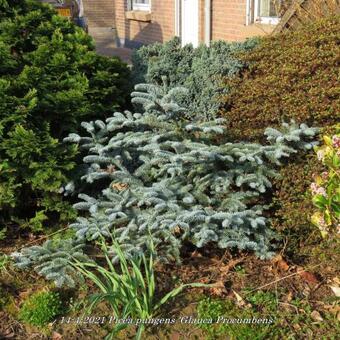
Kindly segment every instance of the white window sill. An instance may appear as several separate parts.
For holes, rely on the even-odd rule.
[[[132,9],[134,11],[149,11],[150,13],[151,9],[151,8],[150,4],[133,4]]]
[[[127,11],[125,14],[126,19],[131,20],[139,21],[144,22],[150,22],[151,20],[151,13],[150,11],[140,10],[135,10],[131,11]]]
[[[279,23],[280,19],[281,18],[273,17],[259,17],[255,19],[255,23],[257,24],[261,24],[276,25]]]

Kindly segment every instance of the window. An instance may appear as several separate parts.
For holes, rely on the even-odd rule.
[[[132,0],[132,10],[141,10],[150,11],[151,6],[150,5],[151,0]]]
[[[279,16],[278,14],[280,10],[281,0],[248,0],[247,7],[247,24],[252,23],[275,24],[279,23]]]

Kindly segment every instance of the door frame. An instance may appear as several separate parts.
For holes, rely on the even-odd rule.
[[[182,7],[182,1],[184,0],[175,0],[175,36],[182,38],[183,34],[182,33],[182,16],[183,12]],[[197,12],[197,24],[198,22],[197,29],[197,46],[193,46],[196,47],[199,45],[200,41],[200,31],[199,33],[200,26],[199,28],[200,22],[200,2],[201,1],[197,0],[197,7],[198,5]]]

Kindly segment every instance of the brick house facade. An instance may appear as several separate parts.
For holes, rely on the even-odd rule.
[[[192,43],[196,45],[203,42],[207,44],[213,40],[241,41],[248,37],[267,34],[273,30],[278,21],[274,11],[274,0],[84,0],[86,16],[90,27],[94,27],[98,29],[114,29],[117,45],[127,47],[137,47],[143,44],[166,41],[175,36],[181,36],[183,43]]]

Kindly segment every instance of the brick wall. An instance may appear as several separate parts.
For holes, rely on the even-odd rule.
[[[85,15],[87,19],[89,27],[99,28],[101,27],[105,28],[109,28],[115,27],[115,0],[83,0]]]
[[[145,22],[127,19],[125,17],[127,2],[126,0],[115,0],[116,13],[115,18],[118,39],[120,39],[123,44],[124,40],[128,43],[132,41],[138,44],[146,44],[154,42],[163,42],[172,38],[175,33],[175,4],[174,0],[152,0],[151,22]]]
[[[172,38],[175,34],[175,0],[152,0],[151,21],[145,22],[138,20],[126,19],[127,5],[127,0],[84,0],[85,12],[90,27],[115,27],[118,40],[123,45],[137,46],[154,42],[163,42]],[[270,33],[274,27],[269,25],[254,25],[246,26],[246,0],[211,0],[211,21],[212,25],[211,30],[211,36],[212,40],[223,40],[232,41],[243,40],[247,37],[258,35],[262,35]],[[205,15],[204,8],[205,0],[200,0],[199,7],[199,38],[202,43],[204,40],[204,27]]]
[[[241,41],[248,37],[270,34],[274,28],[274,26],[262,24],[254,24],[246,26],[246,0],[212,0],[212,40]]]
[[[212,40],[216,40],[220,39],[227,40],[239,40],[241,37],[239,31],[244,26],[246,18],[246,0],[212,0]]]

